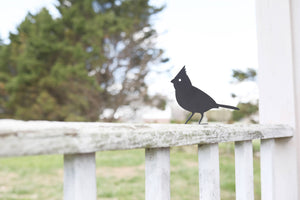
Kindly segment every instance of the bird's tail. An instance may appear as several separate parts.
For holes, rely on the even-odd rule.
[[[220,107],[222,107],[230,109],[239,110],[239,108],[232,106],[220,104],[216,104]]]

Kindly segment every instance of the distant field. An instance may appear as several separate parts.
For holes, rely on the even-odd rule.
[[[63,156],[52,155],[50,156],[36,156],[0,159],[0,200],[17,200],[42,199],[61,200],[63,195]],[[128,151],[117,151],[101,152],[97,153],[97,176],[98,200],[139,200],[144,199],[144,194],[145,190],[144,185],[145,180],[144,173],[144,150],[132,150]],[[187,147],[177,147],[171,149],[171,200],[194,200],[199,199],[198,194],[197,146],[189,146]],[[235,198],[234,158],[234,146],[232,143],[220,144],[220,163],[221,191],[222,199],[227,200],[231,200]],[[260,200],[260,183],[259,160],[259,141],[254,141],[254,175],[255,199]]]

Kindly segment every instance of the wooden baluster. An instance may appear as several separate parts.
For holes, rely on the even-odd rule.
[[[145,149],[145,188],[145,194],[146,200],[169,200],[170,198],[170,148],[153,148],[149,149]]]
[[[76,154],[64,155],[64,200],[96,200],[97,198],[96,174],[95,153],[86,153],[82,154]]]
[[[199,173],[199,192],[200,200],[220,200],[220,191],[219,170],[219,152],[218,145],[217,143],[215,144],[198,145],[198,151]]]
[[[253,152],[252,141],[238,141],[240,142],[235,142],[235,175],[236,195],[236,199],[239,200],[254,200],[254,192],[253,171]]]

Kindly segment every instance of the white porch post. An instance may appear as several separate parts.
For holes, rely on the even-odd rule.
[[[299,103],[300,87],[299,83],[300,75],[299,64],[300,60],[299,27],[300,20],[299,15],[299,1],[295,0],[256,0],[256,7],[259,69],[259,82],[260,98],[259,103],[260,107],[260,123],[269,124],[275,123],[282,124],[287,124],[295,128],[299,125],[299,111],[300,101]],[[294,137],[290,139],[278,139],[262,140],[261,147],[261,168],[262,200],[298,199],[297,146],[299,134],[298,128],[295,133]],[[298,4],[296,8],[291,8],[291,4]]]
[[[296,131],[297,147],[298,167],[299,169],[300,163],[300,2],[297,0],[291,0],[291,5],[290,12],[291,10],[292,30],[292,38],[293,44],[292,42],[293,55],[294,75],[294,79],[295,103],[295,119],[296,123],[295,125]],[[298,199],[300,199],[299,190],[300,192],[300,172],[298,172]]]

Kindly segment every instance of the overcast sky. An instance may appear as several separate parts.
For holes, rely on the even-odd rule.
[[[255,18],[255,6],[253,0],[246,0],[242,1],[238,0],[203,0],[199,1],[189,0],[182,1],[166,0],[166,8],[156,21],[156,25],[159,32],[162,33],[159,39],[159,45],[165,47],[166,51],[166,55],[170,57],[170,65],[175,67],[172,73],[174,77],[182,67],[186,64],[187,72],[194,86],[198,87],[206,92],[214,98],[217,102],[222,103],[235,104],[236,102],[230,97],[231,93],[236,93],[242,95],[244,100],[251,99],[257,97],[257,90],[254,84],[250,83],[246,83],[242,85],[230,84],[231,79],[232,69],[245,69],[250,67],[257,68],[257,49]],[[168,81],[163,87],[160,82],[156,88],[161,88],[165,91],[175,91]]]
[[[148,79],[151,93],[159,92],[164,94],[171,98],[174,98],[174,89],[170,81],[185,64],[188,74],[194,86],[198,87],[209,94],[219,103],[236,105],[237,101],[231,98],[231,93],[236,93],[241,95],[245,100],[257,97],[257,90],[254,84],[250,83],[246,83],[241,85],[230,84],[232,69],[245,69],[250,67],[257,68],[257,60],[255,18],[254,0],[200,0],[202,1],[188,0],[183,1],[177,0],[151,0],[155,4],[166,4],[166,9],[154,19],[154,23],[159,33],[158,46],[165,49],[165,55],[170,58],[170,62],[166,63],[169,67],[173,67],[171,74],[167,74],[158,78],[152,75]],[[57,17],[58,14],[54,7],[56,0],[11,0],[2,2],[0,9],[0,35],[7,43],[10,30],[15,33],[17,25],[24,19],[28,11],[34,14],[38,12],[42,7],[47,7],[52,15]]]

